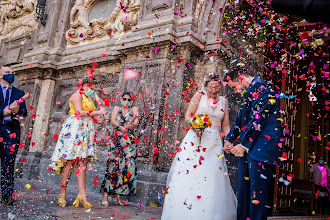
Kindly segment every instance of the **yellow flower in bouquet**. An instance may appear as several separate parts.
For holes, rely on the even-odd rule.
[[[190,124],[193,128],[202,130],[202,132],[205,128],[210,127],[212,126],[211,119],[205,114],[200,114],[193,116],[190,120]]]
[[[191,128],[202,130],[200,131],[204,131],[205,128],[210,127],[212,126],[211,119],[205,114],[200,114],[193,116],[190,120],[190,125],[193,127]],[[201,142],[201,137],[200,139],[200,144]]]

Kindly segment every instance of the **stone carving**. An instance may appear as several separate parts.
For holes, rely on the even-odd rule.
[[[198,19],[203,7],[204,1],[206,0],[197,0],[196,9],[195,14],[195,18]]]
[[[71,10],[70,17],[70,29],[67,31],[66,38],[71,45],[81,45],[93,42],[111,38],[115,37],[119,37],[123,35],[127,32],[131,30],[131,28],[137,24],[138,16],[140,9],[141,0],[117,0],[116,6],[111,14],[108,18],[102,19],[94,19],[88,23],[88,13],[95,3],[100,0],[76,0],[75,4]]]
[[[38,25],[37,16],[35,12],[35,8],[36,0],[2,0],[0,3],[0,39],[2,39],[19,36],[19,35],[31,32],[32,30],[36,29],[37,25]]]

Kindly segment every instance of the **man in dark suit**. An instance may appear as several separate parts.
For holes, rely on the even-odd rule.
[[[18,100],[24,96],[24,92],[16,88],[11,85],[14,81],[14,77],[13,70],[9,67],[1,66],[0,71],[0,145],[1,167],[1,186],[2,198],[1,203],[8,205],[12,205],[13,201],[14,201],[12,197],[14,185],[14,165],[19,143],[20,143],[20,124],[18,120],[17,116],[27,116],[27,111],[25,102],[19,105],[14,101]]]
[[[252,77],[247,68],[237,67],[230,70],[225,79],[230,87],[237,93],[242,91],[242,101],[238,117],[235,124],[225,139],[224,150],[228,153],[232,153],[239,157],[238,164],[238,207],[237,220],[244,220],[248,218],[252,220],[266,220],[271,207],[270,202],[270,196],[272,176],[274,172],[275,166],[284,164],[282,158],[284,146],[282,144],[283,131],[280,119],[280,106],[279,99],[275,97],[275,93],[266,81],[264,81],[260,76]],[[238,138],[240,144],[233,146],[233,141]]]

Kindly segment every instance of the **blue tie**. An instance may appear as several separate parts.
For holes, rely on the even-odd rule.
[[[6,88],[6,93],[5,104],[6,108],[9,104],[9,88]]]

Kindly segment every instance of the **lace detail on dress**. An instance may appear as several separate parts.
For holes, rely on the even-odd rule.
[[[225,104],[225,100],[221,95],[219,98],[219,104],[212,108],[212,106],[207,103],[208,99],[206,92],[201,98],[198,109],[197,108],[196,114],[207,114],[210,118],[212,123],[212,127],[210,128],[220,131],[221,127],[222,120],[224,116]]]

